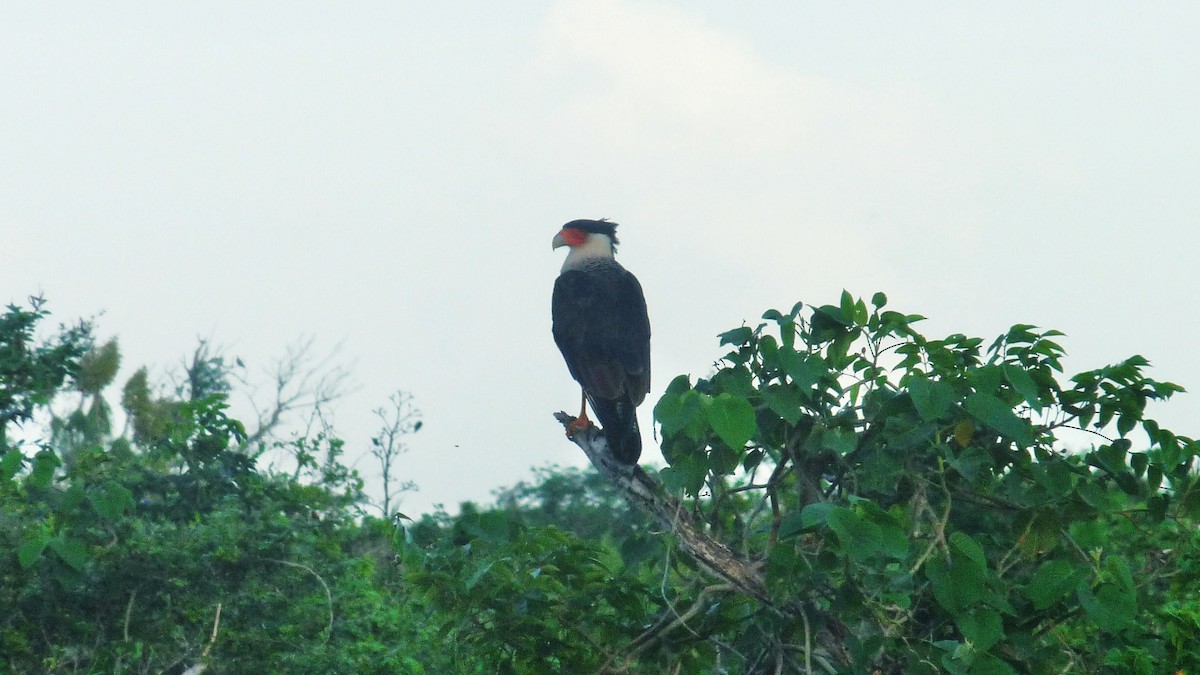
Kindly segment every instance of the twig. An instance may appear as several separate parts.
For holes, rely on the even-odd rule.
[[[1008,562],[1010,558],[1019,553],[1019,550],[1026,540],[1037,517],[1031,517],[1023,531],[1009,551],[1005,554],[997,564],[997,571],[998,575],[1003,576],[1011,566],[1016,564],[1020,558],[1019,554],[1012,560],[1011,564]]]
[[[123,631],[123,642],[129,642],[129,625],[130,625],[132,609],[137,595],[137,590],[135,589],[131,594],[124,614]]]
[[[801,615],[803,621],[805,637],[805,645],[804,649],[805,659],[805,671],[806,675],[812,675],[812,636],[810,623],[806,612],[802,608]]]
[[[701,589],[693,603],[684,613],[680,615],[671,605],[669,608],[676,618],[667,624],[660,622],[645,631],[635,639],[631,645],[631,650],[626,654],[625,664],[628,668],[637,656],[657,640],[664,639],[666,635],[681,627],[686,628],[695,635],[700,636],[686,624],[705,608],[707,596],[716,593],[736,590],[731,584],[718,584]]]
[[[311,568],[305,565],[285,560],[268,558],[264,558],[264,560],[300,569],[306,571],[315,577],[321,585],[327,598],[328,614],[328,619],[323,644],[327,643],[331,637],[334,620],[334,608],[331,591],[324,579],[315,571]]]
[[[946,546],[945,530],[951,514],[952,504],[952,495],[945,482],[944,467],[939,457],[939,471],[941,475],[941,484],[946,500],[945,508],[940,520],[935,521],[934,537],[920,557],[910,570],[910,575],[915,575],[937,547],[939,543]],[[925,508],[933,516],[926,501]]]
[[[219,631],[222,603],[218,601],[216,609],[213,626],[209,640],[200,655],[198,662],[183,671],[182,675],[200,675],[208,669],[206,661],[216,640]]]
[[[220,619],[222,607],[222,603],[218,601],[216,609],[213,626],[209,641],[206,645],[201,654],[201,661],[206,660],[217,638],[220,624]]]
[[[1089,555],[1084,550],[1075,540],[1065,528],[1060,530],[1064,537],[1072,546],[1084,561],[1090,565],[1097,576],[1103,573],[1093,558]]]

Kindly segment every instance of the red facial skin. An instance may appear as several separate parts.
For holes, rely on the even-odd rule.
[[[559,232],[565,244],[571,247],[576,247],[582,245],[587,239],[588,233],[582,230],[571,228],[564,228]]]

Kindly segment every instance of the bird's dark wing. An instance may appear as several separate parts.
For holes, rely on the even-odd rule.
[[[650,339],[651,335],[647,309],[641,285],[635,276],[623,268],[619,268],[621,280],[617,285],[618,297],[615,304],[624,309],[619,311],[621,328],[624,337],[619,358],[624,367],[627,380],[625,388],[634,406],[640,405],[649,391],[651,367],[650,356]]]
[[[590,396],[603,399],[616,399],[626,394],[635,406],[643,401],[650,385],[649,322],[641,286],[634,276],[618,264],[614,263],[564,272],[556,279],[552,300],[553,332],[555,340],[573,376]]]

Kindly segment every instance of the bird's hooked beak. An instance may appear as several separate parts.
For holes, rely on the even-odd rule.
[[[564,246],[568,246],[563,236],[561,231],[554,236],[552,243],[552,250],[556,250],[558,248]]]

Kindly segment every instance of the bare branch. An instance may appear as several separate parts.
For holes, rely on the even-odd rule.
[[[215,643],[219,631],[222,603],[218,602],[216,608],[213,626],[210,637],[200,656],[200,661],[184,671],[183,675],[199,675],[207,670],[207,664],[205,663],[211,650]]]
[[[693,619],[701,612],[709,607],[708,596],[713,594],[735,590],[730,584],[717,584],[700,589],[690,608],[681,614],[677,612],[673,604],[668,605],[669,613],[664,616],[662,620],[649,627],[632,642],[629,651],[623,656],[626,668],[630,667],[639,654],[657,641],[664,639],[668,634],[681,627],[687,627],[687,623]]]
[[[661,527],[675,535],[680,548],[694,559],[702,571],[728,584],[713,588],[730,588],[753,598],[770,610],[791,620],[807,621],[809,617],[803,606],[778,601],[769,594],[760,568],[754,563],[739,557],[724,544],[707,535],[702,525],[681,501],[667,494],[665,488],[636,465],[631,466],[620,463],[612,455],[602,431],[590,422],[587,428],[574,434],[569,439],[582,449],[599,472],[608,477],[627,500],[652,518]],[[840,641],[828,628],[823,628],[815,636],[828,655],[843,663],[849,663],[850,659]],[[576,419],[563,411],[553,415],[566,428]]]
[[[248,433],[246,447],[251,447],[269,438],[289,413],[304,409],[322,409],[348,393],[349,370],[335,361],[340,352],[340,344],[324,357],[314,355],[314,340],[311,336],[300,339],[288,348],[283,356],[275,360],[268,370],[270,393],[263,402],[257,394],[257,387],[244,375],[233,375],[245,389],[256,420],[253,430]]]
[[[410,434],[417,432],[422,427],[421,412],[413,405],[413,395],[402,391],[396,391],[389,397],[390,409],[380,408],[373,411],[382,424],[377,435],[371,439],[372,446],[369,452],[379,462],[383,486],[382,503],[378,505],[384,519],[392,518],[401,493],[416,489],[416,485],[411,481],[398,482],[395,475],[396,463],[400,455],[408,452],[408,445],[403,439]]]
[[[622,464],[613,458],[602,431],[590,423],[586,430],[576,433],[571,440],[582,449],[599,471],[610,478],[625,498],[652,517],[661,527],[674,533],[682,549],[695,559],[706,572],[727,582],[740,591],[771,607],[776,606],[767,592],[762,574],[755,565],[739,558],[724,544],[705,535],[701,527],[678,500],[666,494],[662,486],[649,476],[637,465],[630,466]],[[555,414],[555,418],[566,427],[575,419],[563,411]]]
[[[131,594],[125,611],[123,626],[123,642],[129,642],[129,627],[134,604],[137,594],[136,588]]]

